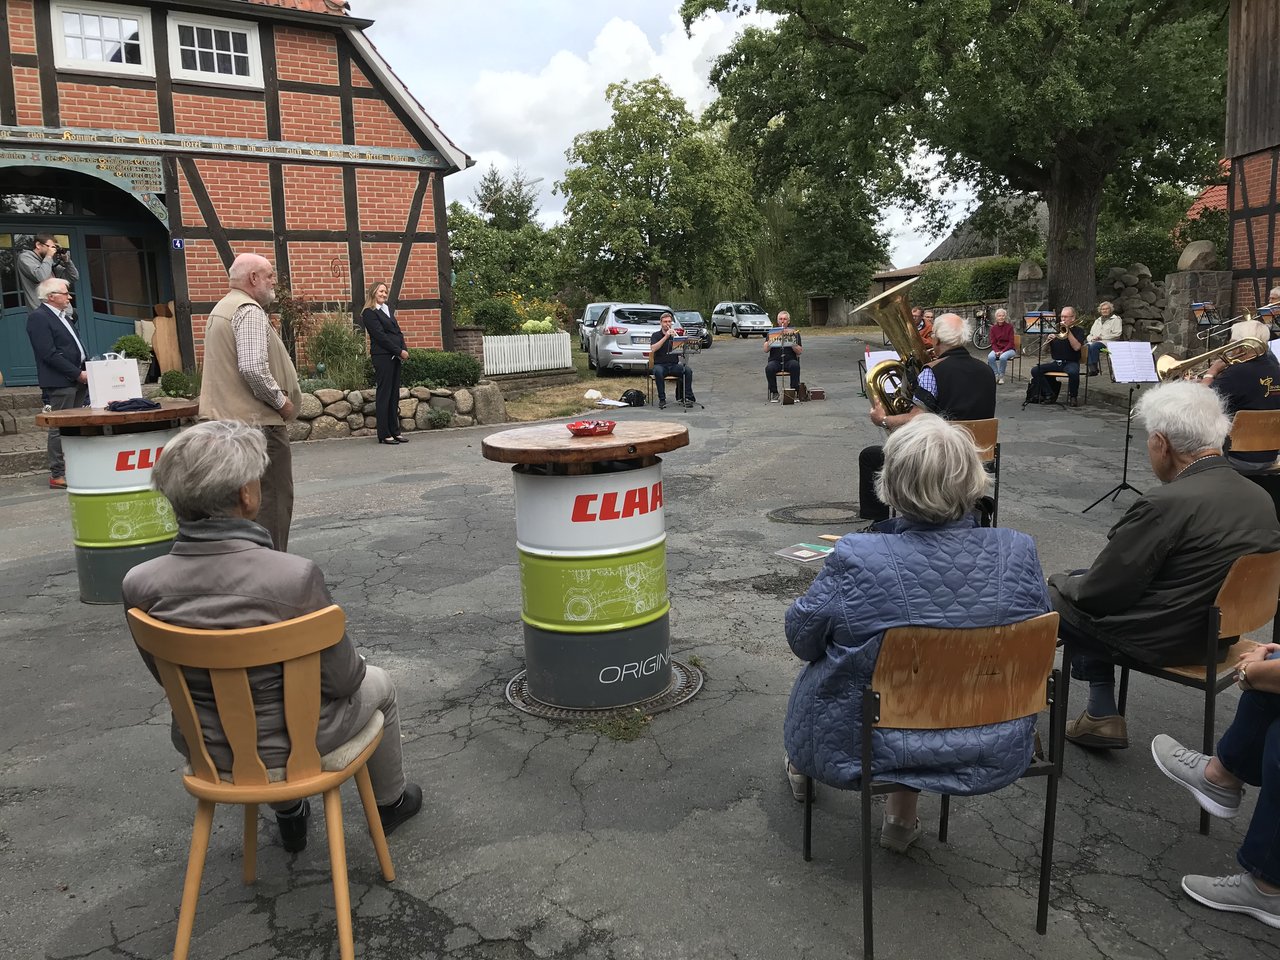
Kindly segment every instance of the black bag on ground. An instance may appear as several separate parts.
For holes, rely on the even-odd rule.
[[[1061,389],[1061,384],[1058,378],[1046,378],[1039,380],[1033,378],[1028,383],[1024,404],[1055,404]]]
[[[620,398],[620,402],[625,403],[630,406],[644,406],[646,402],[644,393],[635,388],[624,391]]]

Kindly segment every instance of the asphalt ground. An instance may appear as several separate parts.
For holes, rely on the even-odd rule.
[[[390,839],[398,880],[382,883],[352,788],[345,790],[347,841],[358,958],[383,958],[838,958],[859,952],[861,932],[857,796],[819,789],[813,862],[800,858],[801,813],[781,773],[781,721],[798,664],[782,639],[783,612],[817,571],[773,556],[775,549],[848,527],[771,522],[778,508],[853,502],[858,449],[882,438],[866,418],[855,366],[863,344],[841,335],[807,338],[803,379],[830,399],[788,406],[766,403],[760,342],[722,338],[693,360],[702,410],[624,409],[617,417],[687,421],[691,444],[664,457],[673,654],[703,664],[707,686],[690,704],[654,716],[629,743],[592,725],[537,720],[506,705],[502,690],[523,663],[510,469],[480,457],[484,427],[437,432],[395,448],[354,440],[295,445],[298,503],[290,546],[321,565],[360,649],[397,679],[408,775],[424,785],[425,810]],[[0,957],[102,960],[170,955],[195,803],[180,787],[164,698],[136,654],[119,608],[79,604],[65,499],[39,476],[0,480],[0,915]],[[1060,803],[1048,936],[1033,931],[1043,780],[954,803],[949,842],[928,833],[905,857],[874,848],[877,946],[881,957],[1272,959],[1278,934],[1254,920],[1198,907],[1177,886],[1184,872],[1228,873],[1254,803],[1201,838],[1194,803],[1154,768],[1146,744],[1160,731],[1196,743],[1202,702],[1194,692],[1135,676],[1130,693],[1130,750],[1096,756],[1069,746]],[[1125,415],[1109,407],[1019,409],[1024,384],[1001,386],[1002,522],[1035,536],[1045,572],[1087,565],[1134,494],[1080,511],[1120,480]],[[309,848],[295,857],[283,852],[273,825],[262,819],[257,885],[240,884],[239,813],[220,808],[204,876],[191,956],[204,960],[337,957],[322,811],[315,805]],[[1155,485],[1138,431],[1128,479],[1141,490]],[[639,383],[638,376],[601,379],[607,397]],[[926,830],[937,827],[937,797],[921,800]],[[1237,696],[1220,698],[1218,729],[1230,722]]]

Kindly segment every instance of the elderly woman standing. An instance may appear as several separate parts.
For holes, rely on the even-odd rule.
[[[387,284],[378,281],[370,287],[362,314],[362,322],[370,338],[370,354],[375,373],[376,396],[375,401],[378,443],[397,444],[409,442],[402,436],[398,408],[402,363],[408,356],[405,340],[388,302],[389,290]]]
[[[121,591],[126,609],[137,607],[160,621],[196,629],[225,629],[267,625],[321,610],[333,603],[319,567],[302,557],[274,551],[270,533],[255,521],[261,501],[260,480],[267,466],[266,442],[260,431],[236,422],[206,421],[189,428],[166,446],[152,473],[152,485],[168,498],[179,521],[179,533],[171,553],[134,567],[125,577]],[[386,834],[417,813],[423,800],[420,787],[404,780],[395,687],[386,671],[366,664],[345,633],[339,643],[321,652],[321,707],[316,746],[323,755],[349,740],[368,723],[376,709],[384,714],[384,736],[367,765]],[[249,670],[259,729],[259,754],[268,768],[285,766],[291,749],[283,715],[282,667],[275,665]],[[206,671],[188,670],[187,678],[209,753],[219,770],[231,770],[232,755],[215,707],[212,685]],[[305,847],[309,801],[303,801],[275,810],[284,848],[294,853]],[[172,732],[174,744],[185,754],[187,747],[175,721]],[[141,654],[156,680],[160,677],[149,654]]]
[[[861,775],[861,694],[872,678],[884,631],[899,626],[974,628],[1022,622],[1049,611],[1049,597],[1034,544],[1029,536],[1009,529],[978,527],[971,514],[988,481],[969,432],[924,413],[893,432],[884,447],[884,467],[875,480],[880,498],[901,516],[875,525],[872,532],[842,537],[812,586],[786,613],[785,632],[792,651],[806,663],[793,688],[785,721],[786,770],[796,800],[803,800],[804,775],[843,789],[857,788]],[[951,731],[940,737],[935,732],[889,729],[876,731],[873,777],[902,785],[903,790],[888,796],[880,844],[902,853],[921,835],[916,806],[920,789],[965,796],[993,791],[1016,779],[1032,759],[1035,718],[1031,716],[1010,722]]]
[[[989,331],[991,348],[987,358],[988,364],[996,375],[998,384],[1003,384],[1007,364],[1009,360],[1016,356],[1015,343],[1015,333],[1006,309],[1000,308],[995,312],[994,321]]]

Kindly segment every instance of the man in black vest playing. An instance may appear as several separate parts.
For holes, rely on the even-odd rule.
[[[869,414],[872,423],[891,432],[921,413],[933,413],[950,420],[974,420],[989,419],[995,417],[996,375],[985,362],[970,355],[965,346],[972,332],[970,322],[954,313],[946,313],[933,322],[933,336],[937,343],[938,358],[921,371],[913,397],[914,405],[906,414],[888,414],[880,404],[873,405]],[[875,496],[874,476],[884,465],[883,447],[877,445],[862,449],[859,458],[859,514],[862,519],[877,521],[889,518],[889,508]]]

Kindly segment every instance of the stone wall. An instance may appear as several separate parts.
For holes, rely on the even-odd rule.
[[[456,326],[454,330],[454,352],[469,354],[483,364],[484,359],[483,340],[483,328],[478,326]]]
[[[1166,339],[1165,309],[1167,305],[1166,281],[1153,279],[1150,269],[1140,263],[1134,263],[1126,267],[1112,267],[1098,289],[1098,300],[1110,300],[1123,321],[1123,339],[1159,343]],[[1096,316],[1096,304],[1077,305],[1078,315],[1082,317]]]
[[[1009,285],[1008,308],[1016,328],[1021,331],[1023,318],[1027,312],[1036,312],[1055,308],[1047,305],[1048,283],[1041,277],[1016,280]]]
[[[1167,275],[1165,282],[1167,301],[1163,314],[1165,351],[1181,359],[1203,353],[1207,348],[1206,342],[1196,338],[1200,329],[1191,309],[1191,303],[1209,301],[1214,303],[1220,317],[1225,320],[1232,316],[1233,271],[1206,270],[1202,271],[1185,271]]]
[[[403,431],[435,429],[431,423],[431,412],[437,409],[450,413],[449,427],[497,424],[506,423],[506,411],[502,391],[495,383],[483,379],[473,388],[401,388],[399,404],[400,425]],[[375,390],[351,391],[322,389],[303,394],[298,419],[288,424],[291,441],[370,436],[376,435]]]

